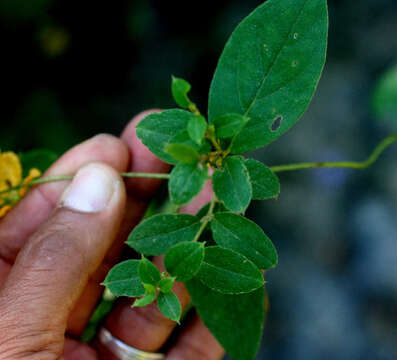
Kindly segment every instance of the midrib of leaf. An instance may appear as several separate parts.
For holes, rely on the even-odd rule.
[[[179,232],[179,231],[187,229],[199,223],[199,221],[197,221],[187,226],[179,228],[175,230],[173,230],[169,232],[163,232],[159,234],[156,235],[139,238],[138,240],[149,239],[151,239],[160,236],[173,234]]]
[[[222,223],[215,219],[213,220],[216,221],[220,224],[220,225],[225,231],[225,232],[229,233],[236,239],[240,241],[241,241],[240,237],[230,230],[230,229],[225,227]],[[249,242],[244,242],[248,247],[256,253],[257,253],[263,256],[260,252],[255,249]]]
[[[215,269],[220,272],[226,274],[231,274],[236,275],[241,278],[244,279],[255,280],[253,281],[258,282],[258,279],[254,278],[255,277],[249,276],[241,273],[233,272],[235,271],[225,269],[211,264],[204,261],[203,263],[204,263],[209,267]]]
[[[235,197],[239,203],[240,204],[240,208],[243,207],[242,202],[238,194],[237,188],[233,179],[229,166],[228,167],[227,165],[226,170],[228,173],[231,180],[232,185],[235,191],[234,190]]]
[[[244,116],[248,116],[248,115],[251,110],[251,109],[256,102],[258,97],[262,90],[266,82],[272,71],[274,66],[278,60],[292,33],[296,25],[302,14],[304,8],[309,0],[306,0],[302,6],[302,7],[299,12],[287,35],[285,40],[279,51],[275,57],[273,62],[271,64],[268,71],[265,76],[259,88],[256,93],[254,98],[249,105],[245,113],[244,112]],[[239,58],[240,56],[240,46],[239,48]]]
[[[164,297],[164,301],[166,302],[168,309],[173,315],[174,318],[178,318],[177,314],[174,310],[173,306],[171,305],[170,304],[170,303],[167,297],[165,295]]]

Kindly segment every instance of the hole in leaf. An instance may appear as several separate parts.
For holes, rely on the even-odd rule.
[[[298,38],[298,33],[294,33],[293,38],[296,39]]]
[[[278,115],[273,121],[270,127],[271,131],[274,132],[275,132],[280,129],[283,118],[283,116],[282,115]]]
[[[296,60],[292,62],[292,67],[296,67],[298,63]]]

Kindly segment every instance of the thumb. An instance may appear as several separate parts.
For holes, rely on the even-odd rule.
[[[65,330],[68,316],[90,277],[101,263],[107,250],[116,236],[124,211],[126,196],[123,182],[117,173],[111,168],[102,164],[96,163],[88,165],[81,169],[63,195],[57,208],[47,222],[29,240],[21,251],[0,292],[0,359],[58,359],[62,353]]]

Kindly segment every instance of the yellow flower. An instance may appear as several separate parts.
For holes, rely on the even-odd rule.
[[[41,175],[40,171],[34,168],[29,171],[29,175],[24,179],[22,177],[22,167],[18,156],[12,152],[7,152],[1,153],[0,151],[0,218],[4,216],[28,191],[28,187],[23,187],[17,190],[12,190],[5,192],[7,190],[11,188],[16,187],[22,184],[26,184]]]

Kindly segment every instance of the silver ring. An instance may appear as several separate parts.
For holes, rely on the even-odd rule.
[[[121,360],[158,360],[165,359],[165,355],[158,353],[151,353],[139,350],[124,343],[120,340],[113,336],[106,328],[102,327],[99,331],[98,335],[98,339],[101,344],[114,355]]]

